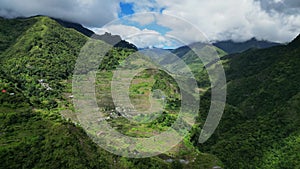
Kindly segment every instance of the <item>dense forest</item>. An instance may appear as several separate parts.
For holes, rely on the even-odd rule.
[[[294,41],[289,44],[260,50],[252,49],[240,54],[233,54],[222,57],[221,60],[226,70],[227,84],[228,93],[227,98],[227,105],[221,122],[217,130],[211,139],[203,145],[197,145],[199,149],[205,152],[209,152],[220,158],[227,168],[300,168],[299,136],[300,104],[299,96],[300,88],[299,84],[300,80],[300,35]],[[208,91],[204,97],[208,101],[210,96]],[[202,112],[206,112],[208,107],[203,106]],[[200,123],[206,115],[202,114],[202,118],[199,119]],[[193,143],[197,144],[196,139]],[[194,134],[199,134],[199,131]]]
[[[198,139],[210,105],[210,86],[208,77],[203,64],[194,64],[194,53],[188,48],[182,47],[172,52],[187,62],[196,76],[197,84],[202,87],[200,111],[192,130],[185,136],[182,142],[169,151],[154,157],[137,159],[121,157],[108,152],[94,143],[78,122],[72,102],[72,77],[76,61],[81,49],[90,38],[74,29],[70,26],[67,28],[49,17],[39,16],[30,18],[14,19],[8,19],[0,18],[0,155],[0,168],[6,169],[13,168],[136,168],[187,168],[212,168],[218,166],[226,168],[300,168],[300,66],[300,36],[287,45],[281,45],[264,49],[250,49],[242,53],[228,55],[223,50],[215,48],[220,56],[220,61],[225,68],[228,93],[225,111],[221,121],[216,131],[210,139],[204,144],[199,144]],[[133,79],[133,83],[130,87],[130,97],[137,108],[142,109],[149,105],[149,96],[154,93],[154,102],[165,104],[165,109],[153,122],[138,124],[129,122],[111,109],[115,109],[110,95],[111,89],[110,84],[112,73],[127,57],[137,51],[131,44],[123,42],[131,46],[115,46],[103,57],[103,65],[99,65],[96,83],[97,104],[102,107],[109,118],[108,123],[124,135],[135,137],[148,137],[167,130],[177,117],[180,106],[180,93],[177,85],[173,78],[164,72],[150,69],[142,72]],[[141,121],[147,121],[149,116],[144,115],[135,117]],[[163,95],[167,100],[161,100]]]

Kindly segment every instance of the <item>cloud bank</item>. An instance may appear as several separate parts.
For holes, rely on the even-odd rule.
[[[188,0],[184,1],[180,0],[86,0],[25,0],[0,0],[0,15],[6,17],[28,16],[39,15],[46,15],[71,21],[80,23],[88,27],[93,28],[99,32],[103,32],[103,29],[98,29],[101,27],[120,16],[120,3],[132,3],[132,9],[135,13],[144,12],[156,12],[175,16],[183,19],[194,25],[206,35],[209,40],[226,40],[231,39],[237,41],[243,41],[254,37],[266,40],[280,42],[286,42],[290,41],[300,33],[300,0],[210,0]],[[123,37],[128,36],[128,32],[139,34],[151,33],[163,42],[169,43],[165,35],[158,30],[142,28],[132,25],[123,24],[118,24],[119,28],[111,27],[111,30],[105,29],[108,31],[119,34]],[[187,31],[182,28],[182,25],[166,21],[161,21],[156,24],[168,26],[170,32],[178,30]],[[141,25],[145,25],[152,21],[151,18],[135,18],[135,22]],[[144,39],[139,39],[145,44],[150,45],[156,41],[152,38],[153,42],[149,43],[150,37],[145,36]],[[195,42],[195,35],[185,37],[185,41]]]
[[[242,41],[253,37],[279,42],[286,42],[291,40],[297,36],[300,32],[300,0],[225,0],[227,1],[219,0],[214,0],[210,1],[204,0],[189,0],[185,1],[177,0],[168,1],[162,0],[157,0],[156,3],[159,9],[163,8],[162,13],[176,16],[185,19],[196,26],[211,40],[225,40],[232,39],[236,41]],[[145,12],[150,9],[143,7],[134,7],[140,9],[146,9],[143,11],[139,10],[139,12]],[[128,0],[129,2],[133,2],[135,0]]]
[[[112,20],[117,18],[117,15],[119,10],[119,1],[115,0],[0,0],[0,16],[9,18],[20,17],[26,17],[38,15],[45,15],[57,18],[64,19],[68,21],[77,22],[89,27],[99,27],[104,25]]]

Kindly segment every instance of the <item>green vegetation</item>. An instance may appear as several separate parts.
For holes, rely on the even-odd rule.
[[[185,46],[174,50],[173,53],[177,56],[181,58],[187,65],[190,70],[197,81],[199,88],[203,91],[204,91],[210,88],[210,82],[207,70],[206,70],[205,66],[211,63],[210,61],[224,56],[228,54],[227,53],[219,48],[216,47],[211,45],[199,43],[195,43],[189,46]],[[188,72],[190,71],[185,69],[187,68],[183,68],[177,67],[171,62],[170,66],[176,69],[180,70],[180,72]],[[170,60],[167,57],[166,60]],[[162,63],[164,62],[168,62],[166,61],[162,61]]]
[[[227,168],[299,168],[300,157],[299,142],[299,122],[300,116],[299,112],[300,70],[300,46],[295,47],[296,41],[289,45],[260,50],[250,50],[241,54],[230,55],[222,58],[226,70],[228,85],[227,105],[221,122],[217,130],[211,139],[206,143],[202,145],[198,145],[201,150],[217,155],[224,163]],[[198,120],[202,122],[206,115],[209,104],[209,92],[205,94],[202,103],[202,118]],[[199,133],[199,129],[194,137],[195,144]]]
[[[224,166],[228,168],[300,168],[300,113],[300,66],[300,36],[287,46],[281,46],[260,50],[249,50],[241,54],[227,55],[224,51],[213,47],[221,57],[221,61],[225,68],[228,84],[228,99],[223,118],[213,137],[203,144],[198,144],[198,138],[210,104],[210,85],[204,65],[194,53],[183,48],[173,51],[185,61],[195,75],[201,92],[201,104],[200,113],[196,123],[180,144],[174,147],[169,151],[155,157],[140,159],[132,159],[116,156],[96,145],[78,123],[72,103],[72,75],[76,60],[82,47],[89,38],[73,29],[63,27],[53,20],[47,17],[32,17],[34,18],[9,20],[0,18],[0,159],[0,168],[132,168],[187,168],[211,168],[215,166]],[[177,118],[181,102],[181,92],[176,82],[172,76],[162,71],[154,69],[146,69],[133,77],[129,90],[132,103],[138,110],[147,112],[150,108],[149,113],[141,114],[135,114],[133,118],[136,122],[128,120],[120,115],[121,111],[114,106],[111,94],[111,81],[118,66],[126,67],[129,63],[136,68],[143,63],[141,59],[127,58],[134,53],[134,48],[112,48],[103,59],[98,71],[96,81],[96,93],[98,105],[108,118],[107,122],[114,128],[125,135],[135,137],[147,138],[167,130]],[[188,80],[183,74],[179,79],[183,81]],[[165,60],[161,60],[168,66],[173,66]],[[207,54],[207,50],[202,50],[203,54]]]
[[[0,54],[3,52],[13,44],[16,42],[17,38],[21,35],[28,29],[36,22],[35,19],[22,19],[8,20],[0,17]]]
[[[16,39],[16,43],[13,44],[0,55],[1,72],[6,76],[9,81],[15,85],[24,94],[26,98],[30,100],[30,104],[36,107],[47,108],[51,109],[57,106],[57,100],[60,96],[65,84],[63,82],[71,76],[73,71],[76,59],[82,45],[86,42],[87,38],[73,30],[60,28],[55,21],[45,17],[38,17],[36,18],[29,19],[29,23],[35,22],[34,24]]]
[[[116,108],[111,97],[111,90],[112,72],[103,71],[98,73],[97,86],[97,94],[98,104],[108,116],[113,117],[108,122],[115,128],[122,133],[129,136],[145,137],[149,137],[166,130],[170,127],[177,118],[178,110],[180,106],[180,98],[179,89],[175,81],[164,72],[157,70],[152,70],[148,69],[135,76],[131,83],[129,91],[130,91],[130,99],[136,110],[146,112],[142,114],[136,114],[134,118],[138,121],[142,122],[142,124],[134,123],[129,121],[123,117],[119,117],[120,112],[116,111]],[[155,93],[156,90],[160,90],[161,94],[157,94],[157,96],[151,96],[151,93]],[[147,111],[151,108],[150,112]],[[150,119],[156,119],[153,121]]]
[[[82,46],[87,42],[88,38],[75,30],[62,27],[55,21],[47,17],[35,17],[26,19],[0,19],[0,60],[0,122],[0,168],[102,168],[171,168],[210,168],[215,165],[222,165],[220,161],[213,155],[201,153],[190,142],[189,136],[177,147],[171,151],[156,157],[141,159],[132,159],[116,156],[104,150],[92,141],[78,123],[71,100],[71,79],[76,60]],[[136,84],[131,87],[133,93],[132,97],[145,98],[150,90],[162,89],[163,93],[157,92],[154,101],[158,104],[164,103],[158,98],[164,94],[170,96],[166,105],[168,112],[164,112],[155,120],[150,123],[134,124],[123,118],[116,118],[109,121],[112,126],[119,126],[119,131],[132,136],[148,137],[166,129],[176,119],[176,111],[179,104],[179,97],[176,85],[169,76],[167,79],[162,78],[164,72],[148,73],[144,74],[134,80],[145,79],[152,79],[152,83]],[[98,78],[103,84],[112,78],[112,70],[135,50],[124,48],[114,48],[106,54],[103,61],[108,64],[100,65]],[[111,98],[98,93],[98,103],[110,107]],[[148,121],[146,116],[137,116],[141,120]],[[107,86],[104,91],[111,89]],[[140,97],[134,94],[141,94]]]

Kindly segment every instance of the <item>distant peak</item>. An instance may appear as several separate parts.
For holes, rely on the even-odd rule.
[[[289,45],[293,47],[299,47],[300,45],[300,33]]]
[[[255,42],[259,41],[256,37],[253,37],[249,40],[247,41],[257,41]]]
[[[234,53],[238,53],[246,51],[246,50],[254,48],[261,49],[267,48],[280,45],[279,43],[272,42],[265,40],[259,40],[255,37],[252,38],[246,41],[240,42],[236,42],[232,40],[222,41],[214,43],[214,45],[221,49],[230,54]]]

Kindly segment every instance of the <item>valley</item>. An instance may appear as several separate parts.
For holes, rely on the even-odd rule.
[[[257,49],[252,48],[232,51],[219,48],[215,46],[196,43],[169,51],[157,49],[154,53],[139,51],[134,45],[119,38],[120,43],[115,43],[111,34],[92,36],[92,32],[78,24],[71,23],[43,16],[11,19],[0,18],[0,92],[0,159],[0,168],[138,168],[201,168],[205,169],[219,166],[223,168],[300,168],[300,156],[300,94],[300,36],[288,44],[274,44]],[[129,137],[150,138],[169,130],[177,119],[183,119],[182,125],[192,130],[183,130],[184,139],[168,151],[153,157],[143,158],[128,158],[110,153],[95,143],[92,136],[102,136],[104,132],[92,128],[87,131],[81,123],[74,103],[78,95],[74,91],[74,79],[79,77],[73,77],[75,67],[83,68],[90,66],[75,62],[82,52],[83,46],[92,39],[97,44],[107,44],[111,47],[103,56],[102,65],[97,65],[97,72],[95,78],[95,100],[103,116],[94,120],[100,123],[104,121],[121,134]],[[213,68],[216,63],[222,64],[225,70],[227,83],[227,99],[224,114],[216,131],[207,142],[200,144],[198,139],[209,111],[211,98],[211,84],[206,68]],[[132,106],[138,111],[132,111],[130,107],[115,106],[113,92],[123,93],[121,89],[112,89],[112,82],[119,68],[133,67],[140,71],[140,65],[154,66],[161,65],[180,74],[176,76],[161,69],[147,68],[130,78],[129,95]],[[187,97],[200,99],[199,113],[195,117],[186,112],[179,116],[183,94]],[[179,82],[192,81],[186,69],[190,69],[197,83],[198,89],[185,86],[180,90]],[[218,55],[219,60],[203,62],[195,54],[195,50],[205,56]],[[181,67],[176,60],[168,59],[171,54],[184,61],[188,67]],[[147,60],[146,55],[155,58],[157,62]],[[83,76],[88,70],[80,69]],[[199,95],[193,94],[196,89]],[[138,59],[133,57],[137,53]],[[129,76],[131,72],[124,72]],[[91,56],[95,53],[87,53]]]

